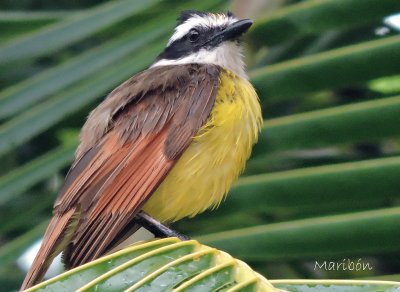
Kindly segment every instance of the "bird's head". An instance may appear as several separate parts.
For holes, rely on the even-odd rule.
[[[158,57],[152,66],[174,65],[192,63],[202,63],[215,64],[232,71],[242,77],[246,77],[242,52],[242,48],[240,42],[240,37],[249,29],[253,22],[249,19],[238,20],[232,13],[223,14],[218,12],[218,14],[195,11],[184,11],[178,19],[178,23],[165,49]]]

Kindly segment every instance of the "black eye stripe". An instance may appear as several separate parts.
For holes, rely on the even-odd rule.
[[[215,34],[221,31],[226,28],[226,24],[225,26],[215,27],[211,27],[199,26],[191,28],[186,34],[179,39],[174,41],[160,54],[156,60],[167,59],[169,60],[182,58],[191,54],[197,52],[202,49],[210,49],[213,47],[209,44],[209,40],[212,39]],[[191,39],[191,35],[195,29],[199,34]]]

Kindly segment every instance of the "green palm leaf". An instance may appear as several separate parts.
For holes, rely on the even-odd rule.
[[[6,44],[0,47],[0,64],[13,61],[24,58],[30,58],[44,55],[48,53],[64,47],[82,39],[100,30],[148,7],[160,1],[156,0],[149,1],[141,0],[136,1],[130,0],[119,0],[102,5],[88,11],[77,13],[68,19],[56,24],[49,28],[44,29]]]
[[[215,291],[274,291],[272,285],[263,277],[250,269],[247,265],[223,252],[200,244],[196,241],[192,240],[182,242],[175,238],[168,238],[148,242],[132,246],[72,270],[29,289],[26,291]]]

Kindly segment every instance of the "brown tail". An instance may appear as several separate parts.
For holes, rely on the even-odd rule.
[[[21,287],[21,291],[27,289],[32,286],[40,282],[43,278],[53,260],[63,249],[68,242],[68,238],[66,238],[66,231],[71,221],[71,218],[74,213],[74,208],[61,216],[54,216],[50,222],[45,233],[43,241],[38,253],[35,258],[27,274]]]

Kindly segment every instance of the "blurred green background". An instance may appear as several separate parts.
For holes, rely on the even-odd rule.
[[[218,210],[176,223],[173,227],[205,244],[217,247],[245,261],[268,278],[358,278],[400,280],[400,20],[390,16],[400,14],[400,0],[276,0],[228,1],[216,0],[194,1],[129,0],[99,1],[1,0],[0,8],[0,291],[19,288],[25,272],[17,268],[16,259],[34,242],[40,238],[51,214],[52,204],[73,157],[79,130],[89,112],[116,86],[151,63],[165,45],[180,11],[190,9],[213,11],[231,10],[241,17],[251,17],[256,21],[247,37],[246,56],[251,79],[260,96],[265,121],[259,141],[244,173],[225,202]],[[370,271],[328,271],[314,268],[315,262],[353,260],[361,259],[374,267]]]

